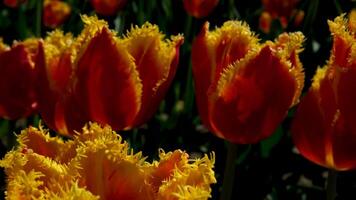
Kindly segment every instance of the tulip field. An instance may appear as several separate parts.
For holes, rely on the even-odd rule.
[[[356,1],[350,0],[162,0],[0,0],[0,199],[15,200],[19,199],[126,200],[202,200],[211,199],[228,200],[233,199],[260,200],[313,200],[318,199],[335,200],[356,199]]]

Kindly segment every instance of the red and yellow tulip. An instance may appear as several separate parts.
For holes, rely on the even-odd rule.
[[[88,120],[110,125],[117,130],[125,129],[145,123],[154,113],[165,94],[175,74],[179,55],[179,48],[183,41],[183,36],[173,36],[171,40],[164,40],[164,35],[160,33],[157,26],[146,23],[141,27],[134,27],[122,38],[116,37],[114,32],[108,29],[107,23],[94,17],[83,16],[85,27],[81,34],[76,38],[69,34],[65,35],[58,30],[52,33],[45,39],[43,56],[45,57],[39,65],[39,81],[42,86],[39,92],[40,111],[46,123],[52,128],[64,134],[73,133],[73,130],[79,130]]]
[[[12,8],[16,8],[20,5],[27,2],[27,0],[5,0],[3,1],[4,5],[5,5]]]
[[[219,2],[219,0],[183,0],[184,7],[187,13],[192,16],[198,18],[200,18],[208,16],[213,10],[217,5]]]
[[[0,103],[0,116],[9,119],[15,119],[29,116],[37,108],[37,104],[35,90],[35,82],[36,78],[35,65],[35,60],[37,55],[37,51],[39,43],[37,39],[29,39],[22,42],[15,42],[11,48],[2,43],[2,40],[0,38]]]
[[[209,23],[206,23],[193,43],[192,52],[192,61],[196,96],[199,113],[204,124],[214,133],[218,136],[235,143],[254,143],[271,135],[286,115],[289,108],[297,103],[304,83],[304,76],[303,69],[298,57],[304,37],[301,33],[281,34],[274,42],[268,41],[263,44],[259,44],[258,39],[245,23],[237,21],[228,21],[221,27],[209,33]]]
[[[301,102],[295,116],[292,127],[292,135],[296,146],[302,155],[309,160],[322,166],[338,170],[356,169],[356,128],[355,124],[356,114],[356,97],[355,93],[356,87],[356,42],[355,35],[356,31],[354,28],[355,18],[350,18],[349,22],[344,16],[339,16],[333,21],[329,21],[329,27],[333,37],[333,45],[330,58],[326,65],[322,68],[318,69],[314,77],[312,85],[308,92]]]
[[[43,21],[45,26],[53,28],[57,27],[63,24],[68,17],[69,17],[71,12],[71,8],[68,3],[58,0],[45,0],[44,2],[43,15]]]
[[[151,163],[146,161],[141,152],[134,154],[125,141],[108,127],[101,127],[96,124],[91,124],[83,128],[82,132],[72,140],[64,141],[58,137],[51,137],[45,130],[31,127],[23,131],[18,137],[19,147],[7,153],[4,159],[0,161],[0,166],[5,168],[7,180],[6,198],[11,199],[67,199],[66,197],[73,199],[138,199],[153,200],[206,199],[211,197],[211,190],[210,185],[216,182],[213,169],[215,160],[213,152],[210,157],[206,155],[199,159],[190,159],[188,154],[180,150],[166,153],[161,149],[159,153],[159,160]]]
[[[90,1],[96,13],[107,16],[114,15],[116,12],[124,7],[127,1],[128,0],[92,0]]]
[[[270,29],[265,27],[270,27],[273,18],[274,19],[278,19],[283,28],[286,28],[288,24],[288,21],[294,17],[294,25],[298,27],[301,23],[304,17],[304,11],[300,10],[297,9],[297,6],[300,1],[301,0],[262,0],[262,2],[264,9],[260,17],[260,27],[263,32],[268,33]]]

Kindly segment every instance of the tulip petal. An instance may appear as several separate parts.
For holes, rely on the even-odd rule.
[[[142,103],[140,111],[135,121],[135,125],[139,125],[148,120],[153,115],[166,92],[175,74],[178,62],[179,54],[179,48],[183,42],[183,37],[179,36],[173,37],[171,41],[163,41],[164,35],[159,32],[158,26],[147,23],[140,28],[138,27],[133,28],[127,34],[123,42],[128,52],[134,57],[137,71],[139,72],[139,76],[142,81],[143,88],[142,89]]]
[[[295,93],[296,83],[295,78],[289,72],[290,66],[275,55],[269,46],[266,46],[256,55],[251,54],[224,71],[218,84],[217,90],[215,94],[210,115],[210,120],[215,131],[222,137],[237,143],[254,143],[272,134],[287,113],[287,111],[291,104]]]
[[[82,104],[87,109],[92,120],[96,121],[102,124],[108,124],[112,125],[114,129],[121,129],[126,128],[131,125],[141,105],[142,84],[138,76],[134,63],[126,50],[120,43],[116,43],[112,35],[107,28],[103,28],[90,42],[78,62],[78,67],[76,72],[77,82],[74,91],[78,105]]]
[[[127,0],[91,0],[90,2],[97,13],[103,15],[108,16],[116,14],[117,11],[121,9],[125,6]]]
[[[192,59],[195,88],[198,109],[202,120],[207,127],[210,128],[210,124],[208,118],[208,113],[209,91],[214,91],[221,74],[230,65],[242,58],[251,50],[259,48],[258,45],[258,39],[254,37],[254,35],[246,24],[235,21],[228,21],[219,29],[209,32],[209,22],[205,23],[200,33],[193,42],[192,51]]]
[[[191,15],[197,18],[200,18],[208,16],[213,10],[217,5],[219,2],[219,0],[183,0],[184,7],[187,12]]]
[[[4,52],[0,53],[0,69],[1,73],[0,78],[0,116],[5,117],[10,119],[14,119],[27,116],[31,114],[36,108],[35,95],[34,85],[35,79],[35,71],[31,53],[24,44],[19,43],[9,50]]]

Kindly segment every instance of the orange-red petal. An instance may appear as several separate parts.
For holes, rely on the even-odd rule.
[[[69,16],[71,11],[71,8],[68,3],[58,0],[45,0],[44,4],[43,13],[43,21],[45,26],[53,28],[62,25]]]
[[[219,2],[219,0],[183,0],[184,7],[187,13],[194,17],[199,18],[205,17],[207,16],[212,12]]]
[[[296,89],[296,84],[295,77],[290,74],[288,65],[275,55],[269,46],[265,46],[256,56],[252,56],[235,64],[235,66],[226,71],[220,81],[212,107],[210,115],[210,119],[214,130],[218,135],[230,141],[237,143],[254,143],[271,135],[285,116],[292,103]]]
[[[204,124],[210,128],[210,124],[208,119],[209,99],[209,93],[215,90],[218,81],[222,72],[230,65],[237,61],[246,55],[249,50],[256,48],[258,39],[254,37],[252,32],[249,29],[247,25],[236,21],[228,21],[219,29],[209,32],[209,22],[205,23],[199,35],[194,40],[192,48],[192,62],[196,96],[199,113]]]
[[[107,16],[114,15],[114,14],[125,6],[127,0],[92,0],[90,1],[96,13]]]
[[[142,85],[137,72],[133,61],[123,46],[115,41],[112,34],[107,28],[103,28],[89,43],[83,54],[78,61],[76,73],[77,82],[74,89],[74,94],[76,98],[77,105],[81,105],[88,113],[91,120],[96,121],[102,124],[108,124],[112,125],[114,129],[121,129],[130,127],[141,106],[141,101]]]
[[[163,41],[164,35],[159,32],[158,26],[147,23],[138,29],[138,27],[134,28],[129,32],[124,40],[125,47],[134,60],[139,76],[142,81],[142,98],[141,96],[142,105],[140,111],[136,117],[134,124],[139,125],[147,121],[154,113],[158,107],[173,79],[177,68],[179,56],[179,49],[183,41],[183,37],[179,36],[173,38],[172,41]]]
[[[34,63],[32,59],[32,55],[24,44],[17,44],[9,50],[5,50],[4,52],[0,53],[0,99],[0,117],[6,117],[4,118],[14,119],[27,116],[31,114],[36,109],[37,105],[34,85],[36,78]]]

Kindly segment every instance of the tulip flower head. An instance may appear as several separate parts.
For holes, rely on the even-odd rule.
[[[43,21],[45,26],[53,28],[57,27],[63,24],[68,17],[69,17],[71,12],[71,8],[68,3],[58,0],[45,0],[44,2],[43,15]]]
[[[90,1],[96,13],[103,15],[108,16],[114,15],[118,10],[122,9],[125,5],[127,0],[92,0]]]
[[[184,7],[187,13],[192,16],[198,18],[200,18],[208,16],[213,10],[217,5],[219,2],[219,0],[183,0]]]
[[[108,127],[101,127],[96,124],[90,124],[83,129],[82,133],[70,140],[64,141],[57,137],[50,137],[46,130],[31,127],[23,131],[18,137],[19,146],[6,154],[4,159],[0,161],[0,166],[5,168],[7,179],[6,198],[11,199],[101,199],[105,200],[114,199],[156,200],[195,199],[208,199],[211,195],[210,185],[216,182],[213,169],[215,160],[214,154],[198,159],[190,159],[188,154],[180,150],[166,153],[161,149],[159,153],[159,161],[147,162],[140,152],[135,154],[125,141]]]
[[[0,37],[0,102],[0,116],[9,119],[15,119],[28,116],[36,110],[37,106],[35,91],[35,79],[36,81],[35,62],[39,42],[35,39],[28,39],[22,42],[15,42],[11,48],[5,45]]]
[[[204,124],[215,134],[220,137],[235,143],[254,143],[271,135],[285,116],[289,108],[297,102],[304,83],[304,73],[298,56],[304,38],[301,33],[281,34],[274,42],[268,41],[263,44],[259,44],[258,39],[245,23],[237,21],[228,21],[221,27],[209,33],[209,23],[205,24],[201,32],[194,41],[192,49],[192,59],[196,96],[199,113]]]
[[[160,33],[157,26],[147,23],[140,27],[134,27],[122,38],[116,37],[114,32],[108,29],[108,25],[105,21],[99,20],[95,17],[89,17],[83,16],[85,27],[81,34],[76,38],[69,34],[64,35],[60,30],[49,34],[45,41],[43,54],[45,58],[39,68],[40,72],[39,79],[42,86],[39,92],[40,110],[45,122],[52,128],[64,134],[73,134],[75,130],[79,130],[88,120],[110,125],[117,130],[125,129],[145,123],[154,113],[167,90],[174,76],[178,62],[179,48],[183,41],[182,35],[174,36],[169,40],[164,40],[164,35]]]
[[[20,5],[27,2],[27,0],[4,0],[3,3],[7,6],[11,8],[16,8]]]
[[[268,33],[270,29],[265,27],[270,27],[273,18],[274,19],[278,19],[280,23],[283,28],[286,28],[288,24],[288,21],[294,17],[294,25],[298,27],[301,23],[304,17],[304,11],[296,9],[297,6],[300,1],[301,0],[262,0],[262,2],[264,9],[260,17],[260,27],[263,32]]]
[[[322,68],[319,68],[314,76],[313,83],[307,94],[302,100],[296,113],[292,126],[292,134],[294,142],[300,153],[309,160],[322,166],[338,170],[347,170],[356,168],[356,128],[355,124],[356,114],[356,106],[355,108],[356,97],[355,93],[356,87],[356,42],[355,35],[356,31],[353,26],[352,17],[349,22],[344,15],[338,17],[333,21],[328,21],[329,27],[333,37],[333,45],[330,58],[326,65]]]

